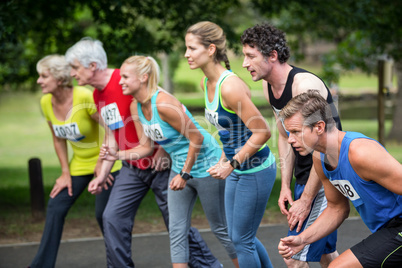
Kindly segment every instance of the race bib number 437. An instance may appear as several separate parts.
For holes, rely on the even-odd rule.
[[[101,115],[107,126],[112,130],[118,129],[124,126],[124,124],[118,108],[116,103],[111,103],[101,108]]]

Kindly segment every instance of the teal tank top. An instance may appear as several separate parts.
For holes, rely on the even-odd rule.
[[[165,151],[169,154],[172,160],[172,170],[179,174],[182,169],[186,160],[189,147],[189,140],[175,129],[169,124],[161,119],[157,110],[156,103],[156,98],[160,91],[159,89],[151,98],[152,112],[152,116],[151,120],[147,120],[144,115],[141,108],[141,104],[137,102],[137,107],[139,118],[143,126],[145,135],[163,147]],[[217,142],[206,130],[201,127],[184,105],[182,105],[182,108],[190,119],[201,133],[204,137],[203,143],[196,161],[190,173],[195,178],[200,178],[210,176],[210,175],[206,170],[217,163],[221,156],[222,152]]]
[[[227,159],[231,160],[235,154],[241,150],[252,134],[252,133],[242,121],[240,117],[235,112],[228,109],[222,105],[221,86],[226,78],[235,74],[229,70],[222,73],[216,85],[215,93],[213,101],[209,103],[207,89],[207,77],[204,81],[205,107],[205,116],[208,121],[217,128],[220,139]],[[250,173],[258,171],[268,167],[275,162],[275,157],[270,151],[269,147],[265,144],[253,155],[243,162],[239,170],[234,171],[238,173]]]

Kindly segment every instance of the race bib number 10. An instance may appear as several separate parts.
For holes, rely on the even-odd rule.
[[[86,137],[80,133],[80,131],[76,122],[74,122],[74,123],[62,125],[52,125],[53,127],[54,132],[57,137],[70,140],[71,141],[76,142],[81,140]]]
[[[107,126],[112,130],[118,129],[124,126],[124,124],[120,114],[116,103],[112,103],[105,106],[101,109],[101,115]]]

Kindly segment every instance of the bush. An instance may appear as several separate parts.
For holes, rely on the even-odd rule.
[[[199,91],[194,83],[185,81],[179,81],[181,82],[176,82],[173,87],[174,93],[188,93],[197,92]]]

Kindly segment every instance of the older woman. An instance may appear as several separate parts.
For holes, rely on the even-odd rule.
[[[91,91],[83,87],[73,87],[70,75],[70,68],[64,57],[59,55],[49,55],[40,60],[37,64],[37,69],[39,76],[37,81],[45,95],[41,99],[41,108],[50,128],[56,153],[59,159],[61,167],[61,176],[57,178],[51,191],[47,209],[46,222],[41,242],[37,253],[30,267],[54,267],[61,238],[65,218],[69,210],[101,166],[98,157],[104,131],[100,128],[98,123],[99,117],[93,99]],[[96,218],[103,233],[102,216],[111,188],[96,197]],[[113,178],[121,167],[121,162],[117,162],[112,169],[112,174],[109,179]],[[67,141],[71,144],[73,154],[69,163]]]

